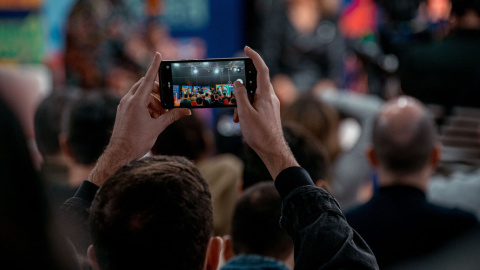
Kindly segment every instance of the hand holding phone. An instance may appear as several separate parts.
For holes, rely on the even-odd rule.
[[[257,73],[254,64],[250,58],[226,58],[222,59],[188,60],[166,61],[162,61],[158,73],[159,73],[161,104],[163,108],[168,109],[181,107],[184,108],[204,108],[227,107],[236,107],[236,99],[233,93],[233,83],[237,81],[241,82],[246,87],[250,102],[253,103],[255,91],[257,86],[256,81]]]

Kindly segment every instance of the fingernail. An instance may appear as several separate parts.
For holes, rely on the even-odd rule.
[[[251,50],[251,49],[252,48],[247,45],[244,47],[247,48]]]
[[[191,114],[192,116],[192,111],[190,110],[188,110],[190,116]]]
[[[158,59],[159,55],[159,52],[156,52],[153,59],[155,60]]]

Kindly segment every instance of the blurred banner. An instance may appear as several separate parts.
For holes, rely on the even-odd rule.
[[[44,51],[44,42],[42,22],[40,11],[43,1],[41,0],[2,0],[0,3],[0,63],[40,63],[42,59]]]

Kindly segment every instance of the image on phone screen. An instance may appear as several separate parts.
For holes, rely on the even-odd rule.
[[[256,72],[250,58],[232,58],[230,59],[213,59],[184,61],[162,61],[159,73],[161,87],[160,91],[162,104],[165,108],[185,107],[190,108],[236,107],[236,100],[233,90],[233,83],[238,80],[247,87],[247,92],[252,98],[256,87]]]

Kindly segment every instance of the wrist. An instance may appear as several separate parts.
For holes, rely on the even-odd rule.
[[[257,153],[264,163],[269,171],[270,174],[274,180],[275,180],[280,172],[287,168],[295,166],[299,166],[299,165],[285,141],[281,144],[277,144],[274,148],[266,148],[262,151],[256,151]]]
[[[89,181],[90,181],[98,186],[102,186],[105,181],[112,175],[121,167],[129,163],[134,159],[129,158],[128,149],[125,147],[121,147],[121,145],[113,143],[112,144],[112,140],[98,160],[95,166],[91,172],[89,177]]]

